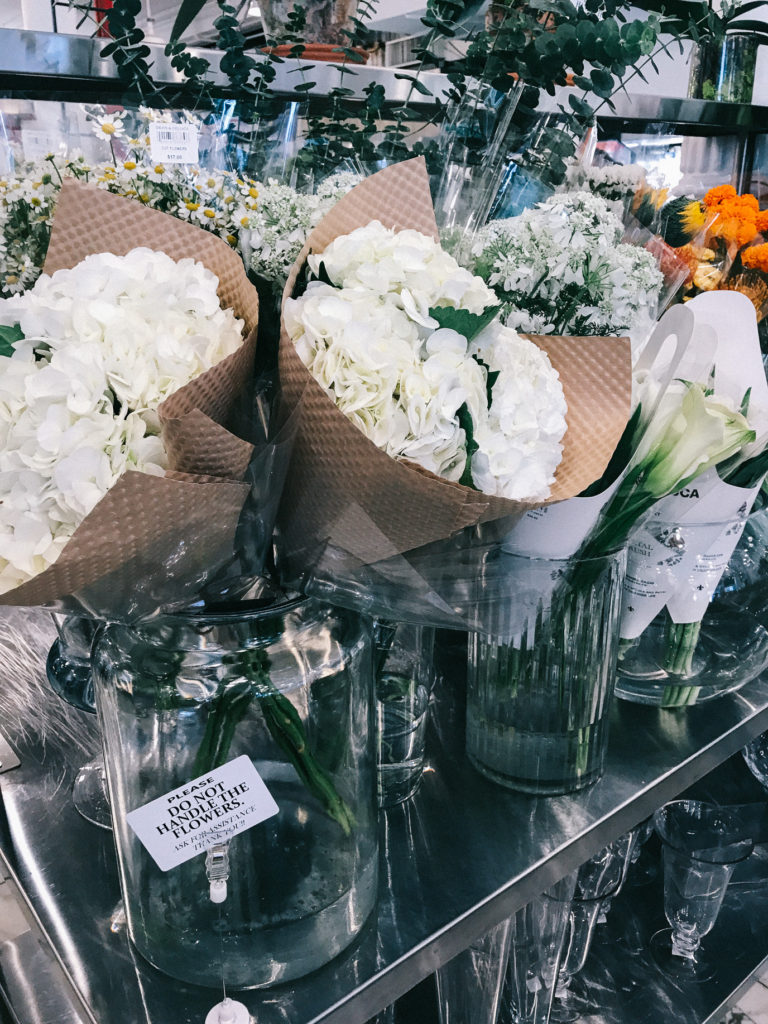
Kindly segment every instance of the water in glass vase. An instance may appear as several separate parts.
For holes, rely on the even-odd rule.
[[[263,987],[302,976],[329,961],[352,941],[374,906],[377,874],[377,822],[370,639],[367,624],[356,616],[308,601],[297,600],[248,612],[169,616],[128,627],[109,625],[102,631],[94,652],[94,679],[104,738],[123,896],[130,938],[140,953],[160,970],[183,981],[220,987],[222,976],[230,988]],[[221,844],[228,872],[224,902],[213,902],[205,852],[162,872],[128,825],[125,815],[242,756],[249,757],[278,807],[277,813]]]
[[[313,807],[307,793],[283,765],[257,762],[256,767],[280,807],[280,815],[234,837],[228,845],[232,869],[227,882],[227,899],[221,906],[211,902],[203,854],[165,874],[144,856],[126,867],[140,891],[128,899],[135,946],[154,966],[173,977],[188,981],[193,971],[197,984],[220,985],[223,961],[226,984],[233,987],[267,986],[308,973],[339,953],[363,924],[376,892],[376,852],[374,843],[360,850],[356,836],[343,837],[337,824]]]
[[[468,645],[466,751],[470,762],[483,774],[510,789],[547,795],[575,791],[595,782],[602,774],[609,724],[607,715],[615,681],[620,589],[626,561],[623,551],[596,558],[574,561],[504,554],[488,571],[491,581],[503,577],[508,588],[502,600],[495,601],[487,633],[470,633]]]
[[[430,701],[430,687],[412,678],[384,672],[376,684],[377,730],[379,749],[378,765],[379,781],[379,798],[381,806],[389,806],[408,798],[419,785],[424,758],[425,735]]]

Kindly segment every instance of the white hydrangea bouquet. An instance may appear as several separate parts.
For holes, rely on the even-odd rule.
[[[219,305],[216,276],[191,258],[178,261],[147,248],[135,248],[123,256],[106,253],[90,255],[74,267],[41,276],[33,287],[18,298],[0,300],[0,336],[5,338],[0,365],[0,594],[24,583],[53,564],[80,523],[126,470],[162,475],[168,467],[167,454],[161,440],[158,407],[163,400],[237,350],[242,344],[242,321]]]
[[[665,282],[656,257],[644,247],[623,242],[624,226],[603,198],[586,192],[558,194],[513,218],[493,221],[479,231],[472,248],[471,269],[492,287],[503,307],[502,320],[517,330],[541,334],[630,335],[635,350],[645,341],[657,317]]]
[[[62,188],[43,276],[24,294],[0,301],[0,591],[5,604],[59,604],[66,599],[98,615],[127,615],[159,604],[170,594],[195,593],[207,572],[231,557],[235,528],[249,488],[242,482],[253,448],[224,426],[239,395],[250,386],[259,302],[238,258],[227,245],[195,227],[85,185],[68,181]],[[109,253],[101,252],[106,237],[114,239]]]
[[[289,405],[302,398],[301,421],[279,521],[286,571],[298,578],[342,577],[356,566],[368,566],[450,537],[467,526],[521,514],[526,508],[575,495],[602,473],[627,421],[630,398],[629,346],[626,339],[524,338],[497,322],[498,304],[484,282],[464,269],[439,246],[423,160],[388,167],[351,190],[315,228],[292,271],[284,292],[280,363],[281,380]]]
[[[321,254],[309,255],[308,264],[314,278],[302,296],[285,301],[285,328],[303,362],[342,412],[378,447],[394,458],[405,459],[443,478],[510,499],[547,498],[562,454],[566,406],[562,385],[546,354],[532,342],[494,321],[499,305],[483,281],[462,268],[433,238],[414,230],[395,231],[376,220],[334,240]]]

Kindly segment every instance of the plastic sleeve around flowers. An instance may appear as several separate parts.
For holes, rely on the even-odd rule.
[[[312,566],[280,548],[278,535],[278,557],[284,583],[331,603],[360,611],[378,619],[483,633],[492,636],[500,635],[499,610],[502,606],[509,621],[504,631],[514,633],[514,621],[522,621],[536,603],[548,600],[568,561],[561,559],[529,558],[501,551],[501,541],[516,520],[512,517],[464,530],[453,537],[367,564],[328,542]]]
[[[28,583],[0,597],[0,603],[25,606],[44,605],[54,610],[116,621],[129,621],[146,615],[182,609],[202,600],[214,601],[236,599],[262,572],[270,550],[275,516],[295,434],[296,413],[285,418],[275,406],[271,382],[265,382],[243,396],[233,428],[250,437],[251,454],[243,480],[170,471],[162,478],[132,472],[123,476],[86,519],[87,529],[80,539],[77,532],[65,549],[67,558]]]

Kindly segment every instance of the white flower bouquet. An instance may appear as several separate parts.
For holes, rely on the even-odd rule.
[[[618,694],[629,699],[673,708],[718,696],[748,682],[768,664],[768,634],[739,593],[740,583],[731,581],[729,594],[715,594],[740,538],[768,468],[768,392],[761,359],[755,311],[748,299],[736,292],[710,292],[687,303],[685,310],[694,317],[697,330],[689,348],[694,350],[679,372],[684,379],[674,381],[664,394],[619,491],[627,497],[622,505],[608,505],[603,525],[604,543],[610,540],[612,526],[628,515],[630,524],[648,515],[643,528],[629,539],[629,569],[623,596]],[[702,347],[713,372],[695,384],[695,348]]]
[[[43,277],[26,294],[4,300],[0,308],[2,374],[0,382],[0,601],[15,604],[71,604],[99,616],[126,617],[169,600],[190,599],[213,569],[232,557],[235,529],[249,489],[243,478],[254,448],[225,427],[237,398],[250,386],[259,302],[237,256],[226,244],[199,229],[86,185],[68,181],[62,188]]]
[[[472,248],[472,269],[491,285],[503,307],[502,319],[517,330],[546,334],[616,335],[631,334],[635,348],[647,337],[658,313],[665,282],[656,257],[644,247],[623,242],[624,226],[603,198],[585,192],[559,194],[513,218],[493,221],[479,231]]]
[[[414,160],[380,171],[347,194],[313,231],[285,287],[280,352],[281,379],[289,404],[304,396],[297,439],[279,523],[288,575],[342,578],[354,566],[369,566],[452,536],[465,527],[521,514],[528,507],[573,496],[601,475],[627,421],[630,397],[629,347],[626,339],[524,338],[495,322],[498,307],[485,283],[463,269],[436,244],[436,231],[423,161]],[[305,284],[304,275],[311,271],[317,279]]]

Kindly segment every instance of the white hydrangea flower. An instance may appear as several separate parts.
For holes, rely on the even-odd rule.
[[[561,456],[565,406],[562,387],[546,356],[534,345],[498,323],[486,328],[470,343],[456,328],[440,327],[428,310],[447,306],[477,314],[494,305],[492,292],[442,251],[432,239],[414,231],[392,232],[376,222],[334,241],[321,255],[309,258],[316,273],[321,261],[334,284],[312,281],[302,297],[286,300],[284,323],[302,361],[340,409],[375,444],[392,457],[409,460],[446,479],[466,482],[468,451],[465,414],[469,415],[477,448],[469,468],[474,485],[490,494],[516,498],[545,499]],[[489,408],[487,371],[498,371]]]
[[[499,374],[493,387],[491,404],[485,419],[478,421],[473,435],[479,447],[472,459],[471,467],[474,484],[482,491],[514,499],[546,499],[562,456],[562,442],[567,426],[565,417],[567,408],[562,385],[545,352],[509,328],[494,321],[473,339],[470,351]]]
[[[0,593],[16,587],[53,564],[78,526],[125,471],[163,475],[167,460],[158,432],[156,408],[163,399],[235,350],[241,342],[242,322],[218,305],[217,278],[194,260],[174,261],[163,253],[136,248],[123,257],[106,254],[91,255],[74,268],[39,278],[35,286],[23,295],[0,300],[0,324],[20,324],[24,335],[9,356],[0,356]]]
[[[26,339],[43,341],[52,353],[70,347],[73,341],[98,347],[108,385],[119,402],[136,411],[154,407],[185,383],[239,348],[243,328],[230,309],[222,311],[216,292],[218,280],[201,264],[189,259],[176,262],[164,253],[138,247],[122,258],[109,253],[90,255],[76,267],[41,276],[31,291],[0,304],[0,323],[19,323]]]
[[[346,288],[361,286],[383,294],[391,292],[400,296],[424,317],[430,307],[449,306],[478,314],[488,307],[497,304],[496,296],[481,279],[464,268],[432,238],[414,230],[397,231],[384,227],[378,220],[372,222],[332,241],[321,254],[310,255],[308,262],[313,273],[317,274],[321,263],[333,284]]]

